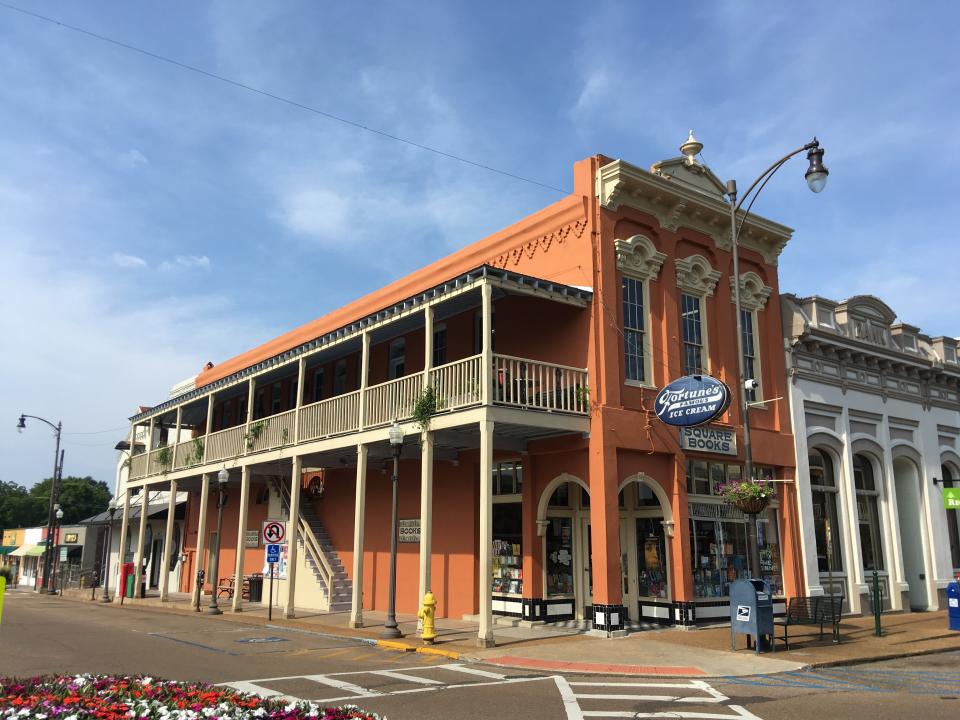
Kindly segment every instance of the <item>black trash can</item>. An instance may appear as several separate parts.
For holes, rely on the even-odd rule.
[[[263,583],[264,579],[263,576],[253,576],[248,579],[249,595],[249,602],[261,602],[263,593]]]

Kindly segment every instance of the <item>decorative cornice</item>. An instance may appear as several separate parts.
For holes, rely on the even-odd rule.
[[[659,273],[661,266],[666,258],[666,254],[658,251],[650,239],[642,235],[636,235],[626,240],[618,239],[614,241],[618,269],[645,280],[655,279]]]
[[[722,200],[691,188],[680,182],[649,172],[618,159],[598,169],[596,179],[596,193],[601,205],[614,212],[622,206],[634,208],[655,217],[663,229],[675,232],[681,227],[687,227],[710,236],[718,247],[725,250],[731,250],[729,205]],[[751,213],[746,219],[738,239],[740,246],[760,253],[768,264],[774,264],[792,235],[792,229]]]
[[[742,308],[749,311],[762,311],[772,291],[771,287],[765,285],[760,277],[751,271],[740,274],[740,303]],[[734,302],[734,278],[730,275],[731,301]]]
[[[489,264],[504,269],[509,265],[517,265],[523,258],[532,259],[539,250],[546,254],[554,244],[563,245],[572,233],[576,238],[581,237],[587,224],[585,219],[581,219],[563,226],[550,233],[542,235],[513,247],[491,260]]]
[[[677,287],[692,294],[707,296],[713,296],[718,281],[721,276],[721,272],[713,269],[708,259],[700,255],[695,254],[685,258],[675,260]]]

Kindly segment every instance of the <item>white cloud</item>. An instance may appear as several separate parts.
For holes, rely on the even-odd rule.
[[[117,252],[112,255],[112,262],[119,267],[128,268],[140,268],[148,266],[146,260],[137,256]]]
[[[325,245],[332,245],[340,242],[347,231],[347,222],[350,215],[350,200],[335,191],[324,189],[313,189],[296,191],[280,198],[279,221],[296,234],[310,237]]]
[[[127,169],[135,169],[144,165],[148,164],[149,161],[146,156],[136,149],[131,149],[119,156],[119,162],[121,166]]]
[[[205,255],[201,256],[187,255],[177,255],[174,260],[178,265],[189,268],[197,268],[208,269],[211,264],[209,257]]]

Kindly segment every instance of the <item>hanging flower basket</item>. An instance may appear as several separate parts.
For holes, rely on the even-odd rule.
[[[771,484],[763,481],[733,481],[719,486],[718,491],[725,501],[747,514],[758,514],[764,511],[775,493]]]
[[[733,505],[746,514],[758,514],[763,512],[766,508],[769,502],[769,498],[765,497],[759,497],[757,498],[751,498],[734,501]]]

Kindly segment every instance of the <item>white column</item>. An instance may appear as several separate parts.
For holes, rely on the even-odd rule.
[[[365,494],[368,451],[367,446],[361,444],[357,446],[357,457],[355,503],[355,512],[353,554],[352,600],[349,627],[358,628],[363,626],[362,612],[363,565],[364,539]]]
[[[212,431],[214,403],[214,396],[212,392],[208,397],[208,403],[205,427],[204,446],[204,463],[208,455],[209,437]]]
[[[297,392],[295,404],[294,431],[292,440],[294,444],[299,443],[300,409],[302,407],[305,388],[304,384],[305,380],[306,358],[301,356],[298,365]]]
[[[480,424],[480,457],[479,544],[480,558],[479,567],[479,625],[477,643],[479,647],[490,647],[495,644],[492,629],[492,591],[491,587],[492,569],[491,559],[492,545],[492,488],[493,442],[494,422],[483,420]]]
[[[428,306],[424,311],[425,330],[424,347],[424,367],[423,388],[430,386],[430,371],[433,366],[434,313],[433,306]]]
[[[361,353],[360,376],[359,418],[357,428],[362,430],[365,426],[366,420],[366,391],[368,384],[369,368],[370,336],[369,332],[365,330],[362,334],[362,348]]]
[[[485,280],[481,287],[482,305],[481,386],[481,400],[484,405],[490,404],[492,399],[492,374],[493,366],[492,343],[492,286]]]
[[[890,445],[890,429],[888,419],[884,414],[880,429],[880,436],[883,449],[883,456],[885,491],[885,508],[888,518],[888,524],[893,541],[890,546],[890,554],[885,559],[889,575],[891,610],[904,610],[902,593],[908,590],[904,569],[895,476],[892,453]]]
[[[284,611],[284,616],[289,619],[295,617],[295,595],[298,559],[298,552],[300,497],[302,478],[302,458],[295,455],[292,459],[292,471],[290,491],[289,516],[287,535],[288,548],[287,569],[287,596]],[[302,377],[302,364],[301,366],[301,379]]]
[[[796,453],[796,470],[795,483],[799,528],[800,548],[802,553],[806,594],[810,596],[821,596],[825,593],[819,575],[812,497],[810,483],[807,432],[802,394],[796,383],[792,383],[790,391],[790,405]]]
[[[174,438],[172,443],[168,442],[168,445],[172,445],[174,449],[172,450],[170,469],[172,470],[177,467],[177,462],[176,451],[177,445],[179,445],[182,425],[182,406],[178,406],[176,412],[175,433]]]
[[[204,566],[205,543],[209,495],[210,475],[205,472],[201,477],[201,490],[195,559],[194,576],[194,585],[192,603],[199,610],[203,590],[202,585],[198,580],[198,573]]]
[[[161,602],[165,602],[169,600],[169,579],[172,541],[174,526],[174,517],[176,509],[177,499],[177,480],[171,480],[170,483],[166,523],[161,564],[161,579],[160,596]]]
[[[237,612],[242,611],[242,593],[245,547],[245,535],[248,515],[250,480],[251,471],[249,466],[244,466],[242,470],[241,493],[238,516],[238,530],[236,552],[236,563],[234,580],[234,593],[232,605],[232,611]]]
[[[155,426],[155,418],[151,417],[149,421],[147,435],[145,441],[145,451],[148,453],[152,451],[153,447],[153,438]],[[148,470],[149,468],[149,460],[148,462]]]
[[[125,488],[123,495],[123,507],[121,527],[118,548],[118,572],[116,580],[117,585],[116,594],[117,597],[122,597],[125,592],[125,588],[121,586],[119,574],[119,568],[124,563],[127,550],[127,535],[129,527],[130,495],[129,488]]]
[[[840,528],[834,530],[833,543],[841,542],[841,554],[847,579],[848,600],[851,613],[857,614],[861,612],[861,592],[867,591],[862,564],[862,557],[858,527],[858,517],[853,469],[853,455],[850,437],[848,408],[844,407],[840,416],[842,448],[841,465],[838,469],[837,478],[841,511],[839,519]]]
[[[144,578],[144,570],[143,565],[145,537],[149,511],[149,485],[144,484],[141,489],[141,511],[137,547],[135,555],[135,575],[134,596],[138,598],[143,598]]]
[[[431,589],[432,529],[433,458],[434,454],[434,445],[433,432],[423,430],[421,444],[421,482],[420,505],[420,536],[419,581],[419,601],[423,598],[426,592]],[[418,630],[422,630],[422,620],[418,620]]]

